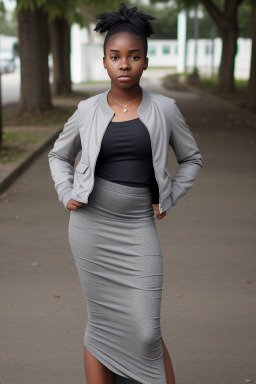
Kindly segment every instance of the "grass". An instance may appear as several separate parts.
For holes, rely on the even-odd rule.
[[[19,113],[18,103],[9,104],[3,107],[3,133],[2,142],[0,145],[0,163],[2,164],[18,160],[26,155],[26,154],[33,144],[40,143],[44,141],[52,133],[51,126],[57,124],[61,127],[75,111],[79,101],[88,98],[90,95],[84,92],[76,91],[68,95],[57,96],[53,97],[54,106],[52,109],[37,113]]]
[[[42,125],[46,125],[55,124],[61,122],[70,116],[74,108],[63,108],[55,107],[55,108],[38,113],[18,113],[17,109],[13,108],[6,110],[4,110],[3,115],[3,123],[5,127],[12,126],[21,126]]]
[[[21,158],[26,154],[26,150],[29,144],[41,142],[49,136],[49,132],[37,131],[39,132],[33,131],[28,131],[24,130],[20,131],[15,131],[4,127],[3,132],[3,140],[0,146],[0,163],[4,164],[8,162],[17,160]]]
[[[218,76],[219,75],[215,74],[210,77],[200,77],[198,82],[190,82],[193,81],[193,72],[186,72],[182,73],[178,73],[168,74],[165,78],[168,82],[168,79],[174,81],[178,82],[180,76],[187,77],[188,83],[202,90],[212,93],[218,94],[222,98],[228,100],[240,101],[244,101],[247,97],[248,81],[243,79],[235,79],[235,91],[230,93],[218,93]]]
[[[68,119],[74,112],[79,101],[88,98],[90,94],[83,92],[75,91],[68,95],[60,95],[53,97],[53,101],[56,105],[51,109],[38,113],[19,113],[18,107],[18,103],[11,104],[4,106],[3,111],[3,124],[5,127],[16,126],[30,126],[37,125],[35,126],[48,125],[53,124],[62,123]],[[70,101],[68,106],[64,104],[58,107],[58,103],[68,99]]]

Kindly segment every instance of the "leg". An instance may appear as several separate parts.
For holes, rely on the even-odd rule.
[[[84,347],[84,364],[87,383],[88,384],[113,384],[114,376],[113,372],[106,367],[100,362]]]
[[[163,351],[164,363],[166,374],[167,383],[170,384],[175,384],[175,380],[173,368],[172,364],[168,351],[164,342],[163,337],[162,339]]]

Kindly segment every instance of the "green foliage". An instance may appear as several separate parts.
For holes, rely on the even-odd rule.
[[[100,0],[98,1],[92,0],[32,0],[16,0],[17,5],[16,8],[17,13],[21,8],[30,9],[35,9],[35,5],[38,8],[44,7],[42,8],[47,12],[49,21],[52,21],[57,18],[65,18],[70,25],[73,23],[77,23],[81,26],[88,26],[88,18],[83,10],[83,7],[86,6],[90,8],[91,12],[95,14],[105,12],[116,7],[119,8],[120,1],[114,0],[104,0],[106,1]]]
[[[239,8],[238,13],[238,20],[240,32],[239,35],[241,37],[247,38],[252,36],[252,0],[245,0]]]
[[[207,39],[211,39],[217,37],[221,36],[220,35],[219,31],[216,25],[208,13],[204,8],[205,7],[200,7],[200,12],[201,10],[203,14],[203,18],[199,18],[198,20],[199,34],[199,38]],[[194,18],[192,17],[188,17],[187,22],[187,38],[191,40],[194,36]]]
[[[3,2],[4,1],[0,1],[0,17],[5,15],[6,11],[5,6]]]
[[[157,19],[152,21],[152,25],[154,29],[155,33],[148,39],[177,39],[177,22],[178,8],[175,6],[167,5],[163,8],[158,8],[152,4],[148,5],[144,5],[144,4],[137,1],[136,4],[139,10],[156,18]]]
[[[10,18],[9,19],[9,15],[6,10],[4,5],[3,1],[0,1],[0,34],[6,35],[9,36],[17,36],[17,21],[14,15]]]
[[[188,10],[193,9],[196,4],[199,4],[204,16],[203,18],[198,20],[199,22],[199,38],[213,38],[221,35],[220,34],[214,22],[202,4],[202,1],[198,0],[176,0],[174,6],[166,6],[171,9],[176,9],[177,12],[183,9],[187,9]],[[238,23],[240,32],[238,36],[246,38],[251,37],[252,23],[252,4],[254,0],[243,0],[241,4],[238,9]],[[193,19],[189,17],[187,26],[188,30],[188,38],[193,38]],[[218,8],[222,13],[224,10],[224,0],[211,0]],[[149,0],[152,6],[159,2],[158,0]],[[161,0],[161,3],[166,3],[170,0]],[[164,11],[167,12],[167,7]]]

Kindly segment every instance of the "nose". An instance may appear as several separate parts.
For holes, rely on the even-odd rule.
[[[130,68],[129,64],[127,62],[125,58],[124,60],[120,61],[120,69],[126,70]]]

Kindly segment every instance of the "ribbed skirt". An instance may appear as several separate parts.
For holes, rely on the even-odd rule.
[[[162,255],[158,235],[156,229],[151,195],[149,187],[139,187],[127,186],[109,181],[95,175],[95,182],[87,204],[80,208],[70,211],[69,228],[69,241],[86,301],[88,317],[84,340],[84,345],[90,353],[115,374],[115,384],[120,383],[167,384],[163,356],[163,351],[161,338],[160,315],[163,279],[163,272]]]

